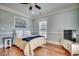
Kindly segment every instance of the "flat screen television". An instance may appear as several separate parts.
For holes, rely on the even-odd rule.
[[[64,30],[64,39],[70,40],[74,42],[76,42],[76,30]]]

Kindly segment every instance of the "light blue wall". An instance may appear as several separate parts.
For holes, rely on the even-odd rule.
[[[0,33],[12,32],[14,28],[14,16],[18,17],[22,17],[23,18],[28,19],[28,26],[31,31],[32,29],[32,27],[31,20],[25,17],[23,17],[19,15],[14,14],[3,10],[0,10]],[[0,45],[4,44],[3,43],[2,37],[7,36],[3,34],[0,34]],[[4,28],[4,30],[1,30],[1,28]]]
[[[79,33],[79,9],[78,8],[76,9],[68,10],[66,11],[57,13],[53,15],[48,16],[45,18],[47,21],[47,39],[51,41],[60,42],[63,38],[63,31],[66,30],[70,30],[68,29],[75,30],[76,30],[77,33]],[[39,19],[36,19],[34,22],[35,26],[34,24],[34,29],[36,32],[37,35],[39,31],[39,26],[38,22],[41,21],[42,21],[43,18]],[[79,36],[77,36],[77,41],[79,41]]]
[[[48,34],[48,40],[54,41],[58,42],[62,40],[60,39],[63,39],[63,34],[59,34],[61,33],[65,30],[70,30],[68,29],[75,30],[78,32],[79,32],[79,17],[78,19],[79,15],[78,13],[79,11],[78,9],[74,9],[72,10],[63,12],[53,15],[49,16],[47,21],[48,23],[47,28],[48,28],[47,32],[48,32],[47,36]],[[78,40],[79,40],[79,39],[78,38]]]
[[[43,21],[47,21],[47,18],[43,18],[39,19],[35,19],[33,22],[34,23],[33,26],[33,32],[35,35],[39,35],[39,22]]]

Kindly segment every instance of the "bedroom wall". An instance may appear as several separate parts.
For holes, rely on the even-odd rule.
[[[39,19],[35,19],[33,22],[33,34],[38,35],[39,33],[39,22],[43,21],[47,21],[47,18],[43,18]]]
[[[5,34],[7,33],[11,33],[13,31],[14,27],[14,16],[19,17],[21,17],[26,19],[28,18],[22,17],[22,16],[11,13],[0,9],[0,45],[4,44],[3,43],[2,37],[7,35]],[[32,30],[32,26],[31,21],[33,20],[29,19],[28,20],[28,26],[29,30]]]
[[[75,30],[76,30],[77,33],[79,33],[79,17],[78,19],[79,13],[78,15],[79,9],[74,9],[72,10],[71,10],[63,12],[53,15],[49,16],[47,22],[48,20],[48,26],[47,24],[48,31],[47,29],[48,35],[47,33],[48,37],[48,40],[56,42],[59,42],[60,44],[60,42],[63,38],[63,31],[66,30],[70,30],[68,29]],[[78,35],[77,37],[77,41],[79,41]],[[50,26],[51,25],[53,26]]]
[[[33,23],[33,34],[36,35],[38,34],[39,29],[38,25],[39,27],[38,23],[38,20],[35,20],[34,18]]]
[[[63,31],[68,29],[69,31],[69,29],[74,30],[78,31],[76,32],[79,33],[79,8],[72,8],[74,9],[67,10],[63,12],[63,11],[60,12],[46,17],[47,21],[47,38],[48,40],[56,43],[60,43],[60,42],[63,38]],[[39,19],[37,21],[37,18],[35,22],[36,26],[35,25],[36,28],[37,33],[39,31],[38,28],[38,22],[42,19],[44,18]],[[77,35],[77,41],[79,41],[79,37]]]
[[[79,7],[77,10],[77,33],[79,34]],[[77,42],[79,42],[79,36],[78,34],[77,37]]]

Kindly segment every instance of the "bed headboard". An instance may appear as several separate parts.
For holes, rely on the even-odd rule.
[[[19,29],[14,31],[16,32],[16,37],[22,38],[23,36],[27,36],[31,35],[31,34],[30,30],[27,30]]]

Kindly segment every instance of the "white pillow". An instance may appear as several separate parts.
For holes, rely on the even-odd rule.
[[[22,38],[23,34],[23,30],[16,30],[16,37],[21,38]]]

